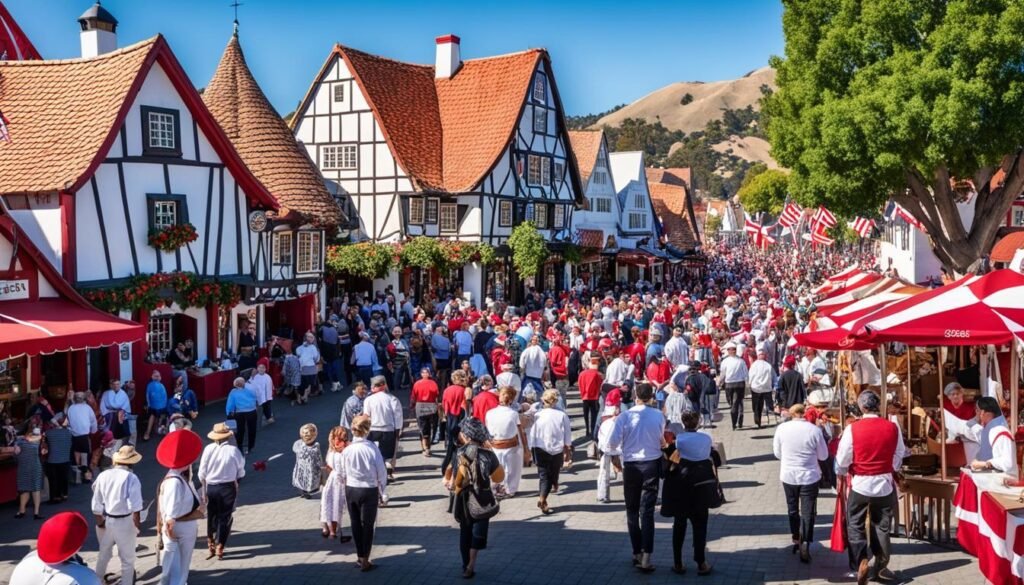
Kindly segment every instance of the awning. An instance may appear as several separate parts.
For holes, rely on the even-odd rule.
[[[54,298],[35,301],[12,301],[0,302],[0,359],[25,355],[48,354],[65,351],[98,348],[123,343],[140,341],[145,338],[146,330],[142,325],[121,319],[95,309],[82,306],[69,300]]]
[[[625,264],[637,266],[648,267],[652,266],[657,259],[649,253],[640,249],[625,249],[620,251],[615,257],[616,262],[620,264]]]
[[[603,230],[597,229],[577,229],[574,239],[579,247],[584,248],[600,249],[604,248],[604,234]]]
[[[1010,262],[1013,258],[1017,250],[1024,248],[1024,231],[1016,231],[1005,236],[994,245],[990,254],[990,260],[993,262]]]

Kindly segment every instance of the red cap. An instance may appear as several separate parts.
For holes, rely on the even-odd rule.
[[[789,355],[784,358],[783,365],[788,368],[793,368],[796,364],[796,359],[794,355]]]
[[[46,564],[56,564],[64,562],[76,554],[85,542],[88,532],[88,524],[82,515],[77,512],[63,512],[55,515],[42,524],[39,534],[37,555]]]
[[[622,402],[622,398],[621,391],[616,388],[609,391],[606,396],[605,401],[605,406],[620,406]]]
[[[156,457],[160,464],[170,469],[176,469],[188,466],[200,457],[202,449],[202,442],[199,436],[191,430],[181,429],[165,436],[157,448]]]
[[[257,362],[257,366],[262,365],[269,370],[270,360],[266,357],[261,357]]]

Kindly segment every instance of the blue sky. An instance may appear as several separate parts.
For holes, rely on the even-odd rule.
[[[765,65],[770,55],[782,53],[781,3],[776,0],[715,0],[547,2],[434,1],[350,2],[335,0],[244,0],[239,12],[242,45],[250,66],[268,97],[282,114],[292,110],[303,95],[335,42],[404,61],[431,63],[434,59],[434,37],[451,32],[461,36],[463,58],[482,57],[536,47],[548,48],[565,108],[569,114],[595,113],[635,99],[674,81],[731,79]],[[195,84],[201,88],[209,81],[231,33],[231,0],[103,0],[103,5],[119,20],[118,39],[122,47],[162,32]],[[45,58],[78,57],[79,47],[77,17],[91,5],[91,0],[2,0]]]

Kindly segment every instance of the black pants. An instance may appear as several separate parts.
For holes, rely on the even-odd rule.
[[[68,497],[69,486],[70,466],[70,462],[62,463],[52,463],[46,462],[44,466],[45,474],[49,481],[49,500],[56,500]]]
[[[486,549],[489,524],[489,519],[479,520],[474,520],[467,518],[460,523],[460,550],[463,568],[468,567],[470,550],[481,550]]]
[[[272,398],[264,402],[261,406],[263,414],[265,420],[273,419]]]
[[[385,461],[388,462],[395,457],[396,452],[397,434],[395,430],[383,430],[381,431],[371,431],[368,436],[369,441],[376,443]]]
[[[258,426],[258,410],[253,410],[244,412],[237,412],[232,415],[232,419],[236,421],[237,426],[236,437],[237,443],[239,448],[245,448],[250,451],[255,447],[256,433]]]
[[[583,400],[583,415],[585,423],[586,438],[595,438],[597,429],[600,411],[600,400]]]
[[[741,382],[729,383],[724,385],[727,399],[730,406],[730,415],[733,429],[743,426],[743,405],[745,390],[745,383]]]
[[[772,392],[751,392],[753,413],[755,425],[760,428],[763,414],[767,418],[767,414],[773,407]]]
[[[350,516],[351,528],[358,558],[368,558],[372,549],[374,530],[378,509],[379,488],[367,488],[346,486],[345,490],[348,509]]]
[[[445,456],[440,469],[443,476],[450,464],[454,465],[455,454],[458,448],[458,440],[460,429],[461,416],[456,416],[447,412],[445,426],[446,448]]]
[[[809,543],[813,542],[813,532],[815,523],[817,498],[819,491],[819,487],[817,483],[809,485],[796,485],[784,483],[783,485],[787,506],[790,531],[793,541]]]
[[[682,550],[685,540],[688,521],[693,527],[693,561],[699,565],[705,562],[706,556],[707,531],[709,511],[706,507],[701,509],[693,510],[686,514],[677,515],[674,519],[672,533],[673,559],[676,566],[683,565]]]
[[[356,366],[356,377],[366,385],[368,391],[371,389],[370,382],[373,375],[373,370],[372,366]]]
[[[866,518],[870,516],[872,529],[870,548],[878,567],[886,567],[890,557],[890,542],[889,533],[893,514],[892,510],[894,499],[892,494],[879,497],[864,496],[851,489],[847,503],[848,529],[851,558],[858,563],[862,560],[868,558],[868,547],[866,531]]]
[[[652,553],[654,544],[655,524],[654,514],[659,486],[659,478],[660,460],[626,462],[623,467],[623,484],[628,528],[633,554]]]
[[[208,501],[207,510],[207,536],[212,539],[215,544],[226,546],[230,533],[233,520],[237,491],[234,483],[207,485],[207,494]]]
[[[557,487],[559,480],[559,475],[563,462],[563,458],[561,454],[553,455],[539,448],[532,448],[532,454],[537,466],[539,481],[539,495],[541,499],[546,500],[553,488]]]
[[[438,425],[438,413],[434,413],[429,415],[417,416],[417,422],[420,432],[421,438],[429,440],[431,439]]]

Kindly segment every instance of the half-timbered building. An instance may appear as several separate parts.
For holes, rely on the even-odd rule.
[[[449,35],[438,38],[434,66],[399,62],[338,45],[333,48],[291,121],[295,135],[318,165],[347,214],[357,222],[361,238],[390,243],[421,235],[471,242],[486,242],[496,247],[500,257],[507,254],[507,240],[515,224],[531,220],[557,252],[559,243],[568,243],[574,210],[584,200],[576,164],[569,145],[564,116],[548,52],[540,48],[489,58],[461,60],[459,37]],[[510,262],[502,259],[489,270],[473,263],[449,276],[477,301],[520,289]],[[556,258],[545,267],[539,287],[554,288],[564,286],[564,264]],[[404,290],[414,289],[414,272],[393,275],[390,283]]]
[[[581,263],[573,268],[573,277],[592,289],[603,284],[610,284],[616,280],[615,252],[619,249],[619,224],[623,215],[620,203],[611,174],[608,144],[603,130],[569,131],[572,148],[579,166],[580,174],[585,191],[585,205],[574,214],[572,228],[574,240],[581,250]]]
[[[638,151],[610,153],[609,159],[613,182],[621,210],[619,222],[619,246],[621,250],[616,256],[617,267],[616,280],[634,282],[640,280],[655,281],[661,276],[661,261],[655,250],[660,234],[660,226],[654,212],[648,185],[643,153]]]

